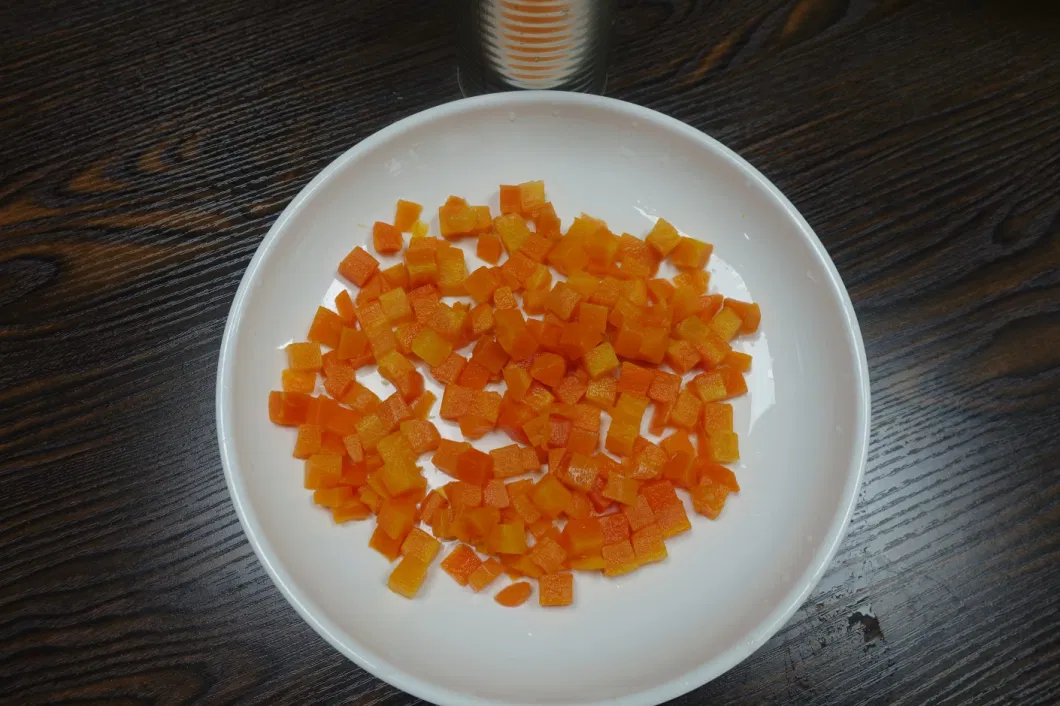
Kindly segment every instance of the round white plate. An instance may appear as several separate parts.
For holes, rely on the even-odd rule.
[[[762,645],[796,611],[821,576],[845,533],[865,463],[869,426],[869,391],[866,359],[855,314],[836,269],[810,227],[778,190],[736,154],[693,128],[650,110],[606,98],[549,92],[496,94],[443,105],[398,122],[356,145],[328,166],[288,206],[263,241],[240,284],[227,322],[219,362],[216,408],[222,461],[236,511],[255,552],[285,597],[321,636],[362,667],[403,690],[440,704],[650,704],[678,696],[725,672]],[[498,210],[497,185],[541,178],[565,225],[581,211],[606,220],[613,231],[645,235],[659,215],[690,235],[713,243],[711,291],[757,302],[763,307],[762,329],[737,347],[755,355],[747,395],[734,404],[743,460],[735,468],[741,487],[716,522],[692,514],[693,531],[668,541],[669,559],[616,580],[577,573],[574,607],[544,610],[533,601],[518,609],[503,609],[491,599],[506,577],[479,595],[460,587],[435,565],[416,600],[408,601],[385,588],[390,565],[367,546],[372,522],[336,526],[302,487],[302,462],[291,457],[294,431],[268,422],[267,392],[279,388],[286,342],[303,339],[317,305],[334,300],[337,264],[356,244],[369,245],[371,223],[391,220],[398,197],[422,203],[437,235],[436,208],[452,193]],[[361,380],[388,394],[374,372]],[[441,421],[442,435],[459,438],[458,428]],[[486,448],[511,442],[489,437],[476,445]],[[469,270],[479,266],[470,245]]]

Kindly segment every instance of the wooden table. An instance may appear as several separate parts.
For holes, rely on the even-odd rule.
[[[239,279],[272,220],[314,174],[349,146],[399,118],[457,98],[451,14],[445,3],[331,2],[9,0],[0,11],[0,632],[0,703],[410,703],[415,700],[371,677],[334,651],[300,620],[269,581],[242,534],[222,478],[214,427],[214,378],[222,327]],[[1060,19],[1046,2],[910,0],[662,0],[623,4],[608,94],[679,117],[735,149],[778,185],[817,230],[848,286],[864,332],[871,370],[874,424],[868,468],[849,536],[823,581],[789,624],[747,661],[679,703],[1055,703],[1060,697],[1060,47]]]

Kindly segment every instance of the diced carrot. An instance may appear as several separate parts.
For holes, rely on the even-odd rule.
[[[626,392],[646,396],[655,376],[655,372],[627,361],[621,364],[620,373],[618,381],[617,390],[619,393]]]
[[[465,544],[458,544],[442,562],[440,567],[462,586],[467,585],[471,575],[482,563],[475,551]]]
[[[497,554],[514,555],[525,554],[527,550],[526,533],[524,525],[518,522],[514,523],[499,523],[492,528],[488,541],[488,545],[491,551]]]
[[[570,572],[549,573],[539,579],[539,602],[541,606],[550,607],[567,606],[573,602],[573,576]]]
[[[760,324],[761,316],[760,305],[726,298],[723,305],[736,313],[741,319],[740,333],[747,334],[751,334],[756,332]]]
[[[528,554],[531,560],[547,573],[553,573],[563,569],[567,559],[567,553],[559,542],[549,537],[544,537],[531,548]]]
[[[359,246],[352,250],[340,264],[338,269],[340,274],[347,279],[360,287],[365,285],[370,277],[378,270],[378,261]]]
[[[637,480],[620,475],[616,473],[608,476],[606,484],[602,494],[605,497],[625,505],[632,505],[636,503],[639,489],[639,483]]]
[[[548,474],[539,481],[530,495],[532,502],[542,513],[554,518],[559,516],[566,508],[570,499],[570,492],[553,474]]]
[[[392,225],[381,222],[376,222],[373,226],[373,245],[376,252],[386,255],[391,255],[400,252],[403,246],[402,230]]]
[[[269,412],[270,420],[274,423],[287,426],[296,426],[306,422],[310,403],[313,398],[308,394],[296,392],[287,392],[271,391],[269,397]]]
[[[475,592],[479,592],[489,585],[503,573],[504,568],[502,564],[495,559],[491,558],[481,564],[468,576],[468,584],[472,587]]]
[[[396,206],[396,211],[394,219],[394,226],[401,232],[411,232],[414,223],[419,219],[423,207],[417,203],[399,199]]]
[[[666,559],[667,555],[663,534],[657,523],[653,522],[634,532],[631,541],[638,564],[642,566],[648,563],[658,562]]]
[[[611,577],[621,575],[636,570],[640,566],[633,547],[628,538],[611,544],[605,544],[600,551],[605,564],[604,575]]]
[[[502,250],[501,241],[495,233],[489,232],[480,234],[478,237],[476,253],[478,257],[494,265],[498,263]]]

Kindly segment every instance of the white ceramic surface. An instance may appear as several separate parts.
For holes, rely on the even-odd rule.
[[[860,332],[845,288],[817,237],[796,210],[764,177],[728,149],[688,126],[650,110],[601,97],[529,92],[492,95],[437,107],[394,124],[343,154],[301,191],[269,231],[241,282],[226,326],[219,364],[217,416],[223,468],[237,512],[255,552],[287,599],[321,636],[361,666],[414,695],[442,704],[655,703],[683,694],[729,669],[765,642],[792,615],[819,579],[845,533],[864,467],[869,426],[868,375]],[[371,522],[336,526],[301,487],[303,464],[290,456],[295,431],[270,425],[265,408],[269,389],[278,389],[286,342],[304,337],[316,306],[336,292],[335,265],[354,245],[370,243],[370,223],[391,219],[397,197],[423,202],[429,215],[451,193],[497,208],[497,185],[542,178],[565,225],[580,211],[605,219],[614,231],[644,235],[661,215],[685,233],[714,243],[711,290],[762,304],[762,330],[737,347],[755,354],[748,395],[735,403],[743,460],[735,467],[743,492],[731,497],[718,522],[693,515],[693,531],[668,542],[670,559],[617,580],[577,573],[575,607],[503,609],[491,600],[506,578],[480,595],[459,587],[435,566],[416,601],[405,600],[385,588],[389,565],[367,546]],[[366,383],[389,395],[386,385],[373,373]],[[441,421],[442,435],[460,438],[455,426]],[[486,438],[480,448],[511,443],[503,438]]]

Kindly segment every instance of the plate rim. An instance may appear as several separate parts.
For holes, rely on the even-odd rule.
[[[648,122],[698,142],[719,155],[766,191],[784,210],[805,237],[829,276],[831,287],[838,292],[846,322],[847,337],[857,360],[856,386],[859,402],[854,474],[848,473],[843,498],[807,570],[800,576],[796,586],[744,639],[729,646],[720,655],[681,676],[652,687],[618,697],[592,703],[637,706],[660,703],[681,696],[721,676],[754,653],[784,626],[817,586],[847,534],[865,472],[871,427],[871,392],[867,358],[861,331],[847,288],[818,236],[784,194],[745,159],[709,135],[679,120],[649,108],[608,97],[551,91],[520,91],[465,98],[420,111],[388,125],[344,151],[305,185],[284,209],[259,244],[240,281],[226,319],[218,360],[215,394],[215,422],[225,483],[244,534],[274,585],[305,622],[336,650],[376,677],[416,697],[445,706],[460,704],[520,706],[529,702],[487,699],[429,683],[370,653],[354,636],[349,635],[351,646],[337,636],[337,627],[308,599],[278,561],[250,507],[244,502],[245,488],[229,443],[230,378],[233,373],[235,339],[257,274],[263,260],[292,219],[334,175],[359,156],[405,132],[444,117],[480,109],[515,107],[543,102],[556,107],[579,106],[606,110]]]

